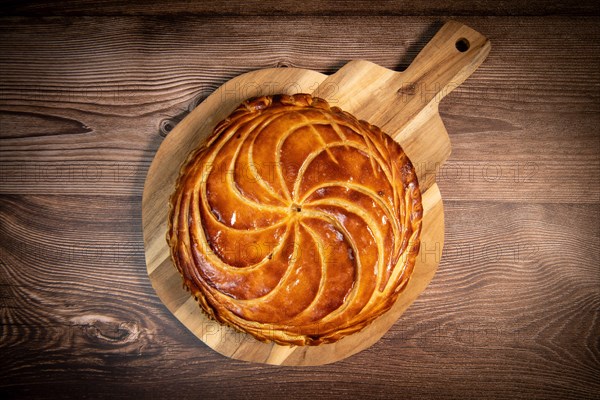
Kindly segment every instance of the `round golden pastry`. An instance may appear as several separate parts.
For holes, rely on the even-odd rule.
[[[376,127],[328,104],[325,100],[305,94],[258,97],[245,101],[228,117],[219,123],[205,143],[191,153],[182,168],[170,201],[168,240],[173,261],[183,278],[185,287],[196,297],[201,307],[210,317],[261,340],[286,345],[315,345],[334,342],[363,328],[390,309],[409,281],[419,248],[422,213],[421,196],[414,167],[398,143]]]

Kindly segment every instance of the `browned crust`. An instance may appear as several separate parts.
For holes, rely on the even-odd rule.
[[[222,323],[249,334],[262,341],[271,341],[285,345],[315,345],[334,342],[369,325],[372,321],[390,309],[406,286],[413,270],[420,243],[421,222],[423,213],[420,192],[414,167],[399,145],[377,127],[356,118],[352,115],[328,104],[325,100],[305,94],[264,96],[245,101],[225,119],[218,124],[206,142],[191,152],[181,168],[175,189],[170,199],[167,239],[171,252],[171,258],[183,278],[184,287],[192,293],[208,316]],[[404,194],[404,199],[399,198],[393,208],[394,215],[403,215],[402,234],[394,236],[394,249],[398,249],[400,257],[393,268],[402,270],[394,281],[385,285],[385,297],[378,297],[375,304],[369,304],[370,311],[350,324],[338,324],[336,328],[327,327],[321,332],[312,322],[309,326],[286,326],[280,323],[259,323],[243,318],[210,282],[202,278],[202,271],[208,266],[206,258],[194,258],[188,230],[195,221],[184,218],[190,209],[192,186],[197,184],[198,179],[199,163],[228,130],[243,118],[258,116],[270,110],[287,107],[292,110],[313,108],[329,113],[334,120],[342,122],[369,137],[374,146],[373,151],[376,156],[385,158],[393,171],[393,187]],[[394,198],[400,197],[395,193]]]

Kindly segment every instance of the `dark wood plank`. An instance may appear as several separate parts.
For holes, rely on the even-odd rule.
[[[432,18],[281,18],[181,18],[175,31],[169,21],[153,18],[97,18],[71,18],[67,27],[62,18],[10,19],[0,29],[0,122],[2,138],[0,169],[2,176],[1,193],[48,194],[141,194],[145,174],[168,124],[174,125],[199,101],[233,76],[255,69],[285,65],[331,72],[353,58],[365,58],[387,67],[400,69],[408,63],[440,25]],[[452,137],[454,154],[441,173],[440,183],[445,198],[452,200],[582,202],[599,201],[600,143],[596,126],[600,125],[600,51],[600,32],[597,18],[495,18],[464,20],[492,39],[493,51],[480,70],[441,103],[442,116]],[[418,166],[434,172],[437,166]],[[244,88],[239,89],[240,101],[244,99]]]
[[[373,398],[394,393],[415,397],[502,397],[585,398],[600,393],[597,376],[600,371],[597,313],[598,307],[600,228],[591,217],[600,211],[599,205],[530,205],[472,202],[446,202],[447,242],[440,269],[429,288],[380,343],[359,355],[332,365],[305,369],[266,367],[222,358],[197,340],[170,315],[153,292],[146,275],[139,225],[140,199],[123,197],[6,195],[1,197],[2,272],[1,361],[0,387],[12,392],[51,398],[67,386],[71,391],[98,396],[169,393],[173,384],[182,398],[198,395],[243,399],[276,392],[289,398],[342,398],[351,394],[359,398]],[[431,248],[424,256],[435,256]]]
[[[380,1],[354,0],[333,1],[329,0],[308,0],[300,2],[289,0],[237,0],[210,2],[177,0],[173,1],[159,0],[134,1],[122,2],[110,0],[86,0],[66,1],[62,0],[42,1],[27,1],[9,0],[0,5],[0,11],[6,15],[46,16],[51,15],[177,15],[183,14],[208,15],[242,15],[246,16],[265,15],[396,15],[400,16],[415,15],[459,15],[463,16],[482,15],[508,16],[529,15],[598,15],[599,11],[597,3],[591,0],[566,0],[549,2],[542,0],[521,1],[517,0],[505,0],[500,3],[490,0],[459,0],[448,2],[438,0],[423,2],[409,2],[397,0]]]

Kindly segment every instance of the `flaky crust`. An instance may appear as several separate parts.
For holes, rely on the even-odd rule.
[[[227,118],[219,123],[208,140],[190,154],[183,166],[170,202],[168,241],[173,262],[183,277],[184,285],[197,299],[202,309],[213,319],[250,334],[262,341],[274,341],[280,344],[311,345],[334,342],[363,328],[391,308],[410,278],[419,248],[422,213],[421,197],[414,168],[400,146],[378,128],[308,94],[261,96],[245,101]]]

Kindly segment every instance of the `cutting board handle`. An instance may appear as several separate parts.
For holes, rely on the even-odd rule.
[[[438,106],[441,100],[469,77],[486,58],[491,48],[491,43],[487,38],[474,30],[458,22],[452,21],[446,23],[428,43],[405,71],[396,72],[365,60],[353,60],[321,83],[315,92],[333,105],[344,104],[344,110],[379,127],[404,145],[405,150],[410,147],[410,141],[403,140],[421,129],[423,135],[432,130],[443,133],[443,140],[448,142],[447,134],[438,113]],[[433,155],[420,152],[426,159],[442,163],[450,153]],[[448,144],[440,144],[439,148],[450,148]]]
[[[451,21],[446,23],[442,27],[417,56],[407,69],[400,73],[403,83],[411,94],[418,94],[420,99],[427,102],[434,100],[439,101],[468,78],[486,58],[491,48],[491,43],[487,38],[476,31],[458,22]]]

